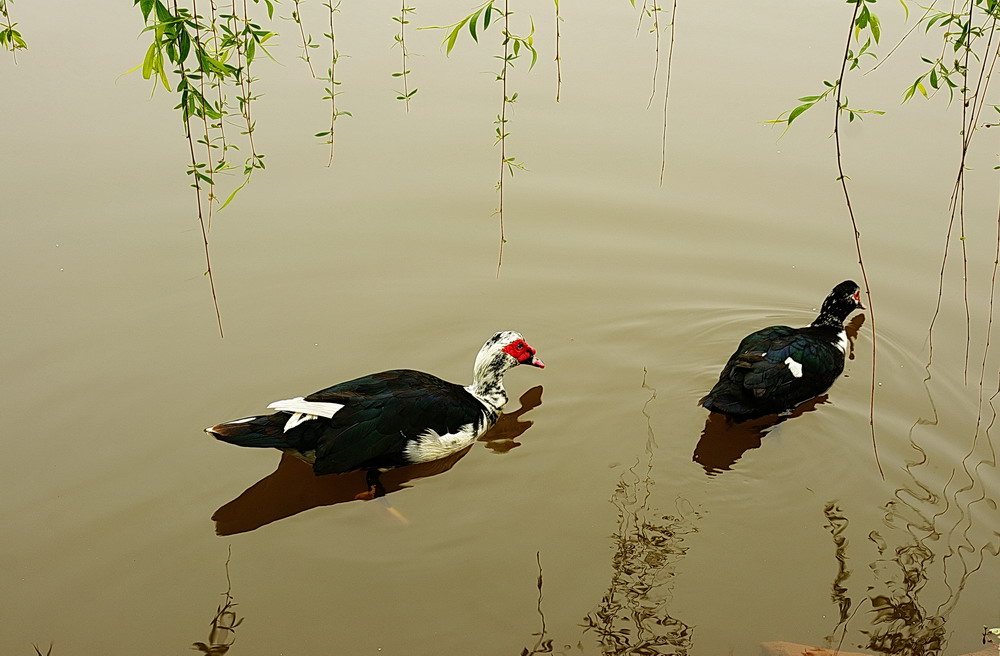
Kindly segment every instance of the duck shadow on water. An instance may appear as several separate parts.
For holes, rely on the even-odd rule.
[[[702,466],[707,474],[712,476],[728,470],[749,450],[760,447],[764,436],[777,424],[813,411],[819,406],[828,402],[828,395],[824,394],[801,404],[789,412],[770,415],[750,420],[738,421],[717,413],[710,413],[693,455],[693,460]],[[855,342],[861,328],[865,321],[865,314],[860,314],[853,317],[845,326],[845,331],[848,338],[849,348],[847,359],[852,361],[855,357]]]
[[[713,476],[730,469],[748,450],[760,447],[764,436],[775,426],[787,420],[815,410],[817,406],[827,403],[828,396],[824,394],[799,405],[792,412],[780,415],[774,414],[752,420],[738,421],[717,413],[710,413],[693,455],[693,460],[702,466],[708,475]]]
[[[217,509],[212,516],[218,535],[225,536],[248,532],[274,522],[320,506],[329,506],[356,500],[367,490],[365,472],[361,471],[321,476],[315,476],[310,465],[288,454],[282,453],[276,470],[247,489],[236,498]],[[521,420],[522,415],[541,404],[542,386],[537,386],[528,390],[519,398],[520,406],[516,411],[502,415],[495,426],[478,440],[495,453],[503,454],[521,445],[516,441],[534,422]],[[437,475],[449,470],[471,450],[472,445],[446,458],[431,462],[402,467],[384,472],[380,478],[386,496],[411,486],[407,482],[420,478]]]

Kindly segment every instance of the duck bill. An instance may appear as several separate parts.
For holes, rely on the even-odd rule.
[[[535,356],[531,356],[533,357],[525,363],[538,368],[545,368],[545,363],[539,358]]]

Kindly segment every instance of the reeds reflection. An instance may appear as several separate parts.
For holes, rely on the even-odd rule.
[[[288,454],[282,454],[276,470],[253,485],[236,498],[222,506],[212,516],[218,535],[223,536],[251,531],[274,522],[320,506],[328,506],[356,500],[367,489],[364,472],[358,471],[340,475],[315,476],[309,465]],[[542,386],[536,386],[523,394],[519,399],[521,406],[514,412],[502,415],[496,425],[479,440],[496,453],[504,453],[520,445],[515,440],[533,424],[529,421],[522,421],[520,416],[541,404]],[[406,488],[408,481],[444,473],[468,453],[472,446],[438,461],[403,467],[385,472],[380,478],[387,495]]]
[[[640,459],[622,475],[611,498],[618,515],[618,525],[612,537],[614,548],[611,581],[597,609],[585,617],[584,628],[596,634],[604,655],[635,654],[642,655],[687,654],[692,644],[693,628],[668,612],[676,566],[686,552],[684,537],[697,531],[693,521],[699,516],[685,499],[677,498],[675,514],[664,514],[651,504],[652,490],[655,483],[651,476],[656,443],[647,407],[656,397],[656,391],[646,385],[644,376],[642,387],[652,393],[641,409],[647,423],[647,437],[644,462]]]

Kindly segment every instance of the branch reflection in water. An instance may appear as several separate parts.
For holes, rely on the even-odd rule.
[[[916,523],[908,512],[919,510],[913,506],[902,507],[896,500],[884,505],[886,536],[873,529],[867,538],[876,548],[878,557],[868,564],[875,580],[864,593],[870,608],[868,616],[870,627],[857,630],[862,641],[853,646],[889,656],[939,656],[945,652],[952,631],[947,628],[948,621],[971,575],[981,568],[985,554],[996,556],[999,550],[992,540],[975,549],[975,566],[963,568],[958,581],[948,581],[948,558],[962,558],[969,546],[948,547],[951,551],[938,561],[938,556],[927,542],[937,543],[948,538],[935,531],[925,518]],[[848,544],[845,533],[850,522],[838,504],[832,501],[823,509],[827,520],[825,527],[831,533],[839,566],[832,587],[831,598],[839,608],[839,621],[827,639],[829,645],[840,649],[848,635],[848,627],[865,603],[855,605],[848,593],[847,583],[852,571],[847,568]],[[946,590],[945,598],[935,606],[931,600],[938,590]],[[985,622],[994,617],[996,609],[983,609]]]
[[[235,630],[244,620],[236,614],[235,608],[236,604],[231,594],[232,586],[229,570],[229,565],[231,558],[231,547],[225,563],[225,569],[227,588],[223,595],[223,602],[218,606],[215,614],[210,624],[211,628],[207,642],[194,642],[192,648],[208,656],[224,656],[235,641]]]
[[[216,534],[223,536],[251,531],[271,523],[320,506],[328,506],[356,500],[358,495],[367,489],[364,471],[358,471],[337,475],[315,476],[309,464],[287,454],[282,454],[276,470],[215,511],[211,518],[216,524]],[[525,392],[519,399],[521,406],[514,412],[502,415],[495,426],[479,439],[490,450],[502,454],[521,444],[515,440],[532,425],[532,421],[521,421],[522,415],[541,404],[542,386],[537,386]],[[469,452],[472,446],[441,460],[389,470],[380,477],[387,495],[408,487],[407,483],[414,479],[437,475],[448,470]]]
[[[903,482],[880,508],[884,524],[866,535],[876,554],[868,564],[874,580],[867,583],[861,602],[853,602],[848,592],[848,518],[838,502],[830,502],[824,510],[839,566],[832,588],[832,599],[839,608],[839,620],[827,641],[838,648],[851,636],[852,646],[891,656],[940,656],[948,651],[948,642],[957,629],[948,625],[971,578],[982,569],[988,557],[1000,556],[997,457],[991,438],[997,413],[991,399],[992,420],[982,429],[982,410],[975,414],[938,411],[931,382],[932,362],[927,362],[924,383],[928,409],[913,421],[907,436],[915,457],[905,463]],[[995,621],[996,608],[980,609],[982,625]],[[849,624],[866,620],[867,625],[849,634]],[[856,527],[855,532],[864,533],[868,527]]]
[[[890,549],[887,541],[875,530],[867,538],[877,546],[879,558],[869,564],[877,583],[866,592],[870,608],[870,629],[858,629],[866,641],[853,646],[892,656],[935,656],[941,654],[946,644],[946,616],[928,612],[920,600],[921,592],[929,581],[928,567],[934,560],[934,553],[904,529],[905,540],[900,545]],[[850,522],[838,504],[832,501],[823,509],[827,522],[825,526],[833,538],[838,567],[832,586],[831,598],[839,608],[838,623],[826,639],[829,645],[840,649],[847,636],[848,626],[864,604],[854,605],[845,584],[852,574],[847,565],[849,544],[844,534]]]
[[[997,414],[991,398],[990,406],[994,416],[984,430],[981,426],[982,409],[974,416],[950,413],[939,415],[930,383],[932,366],[929,361],[924,386],[928,396],[930,416],[916,418],[907,437],[916,457],[905,464],[906,480],[883,507],[886,532],[873,531],[868,535],[880,557],[870,565],[883,589],[869,594],[873,614],[873,631],[865,631],[869,649],[886,654],[937,656],[945,651],[952,632],[945,627],[971,577],[982,569],[987,557],[1000,555],[997,458],[991,435]],[[994,621],[996,608],[983,609],[982,623]]]
[[[738,421],[718,413],[709,413],[701,436],[693,454],[693,460],[702,466],[707,474],[711,476],[731,469],[747,450],[760,447],[764,436],[775,426],[789,419],[793,419],[807,413],[828,402],[829,394],[824,394],[799,405],[790,412],[777,415],[771,415],[752,420]],[[854,359],[855,342],[866,315],[859,314],[852,318],[845,326],[849,344],[848,359]]]
[[[667,610],[671,597],[675,568],[688,549],[683,545],[684,537],[697,531],[694,522],[700,516],[684,498],[675,500],[676,513],[664,515],[650,503],[655,482],[651,476],[656,443],[647,407],[656,397],[656,390],[646,385],[645,370],[642,387],[652,393],[641,409],[648,425],[644,464],[640,459],[621,476],[611,500],[618,512],[618,526],[612,537],[614,544],[611,582],[597,609],[585,617],[583,625],[586,631],[593,631],[600,641],[601,653],[606,655],[631,654],[687,654],[692,645],[693,627],[671,616]]]
[[[530,649],[526,647],[520,652],[520,656],[534,656],[538,654],[544,654],[553,653],[553,639],[547,637],[547,629],[545,617],[542,607],[543,595],[543,575],[541,563],[540,552],[536,552],[536,563],[538,572],[536,581],[537,593],[536,611],[539,617],[540,625],[540,629],[532,634],[536,639],[534,644]]]

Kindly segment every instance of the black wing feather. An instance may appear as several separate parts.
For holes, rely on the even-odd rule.
[[[403,452],[408,442],[431,430],[439,434],[453,433],[465,424],[482,422],[487,411],[485,406],[462,387],[425,373],[411,370],[391,370],[341,383],[309,395],[305,400],[340,403],[346,406],[329,419],[312,420],[292,429],[286,438],[291,442],[296,432],[302,431],[297,449],[316,450],[314,470],[317,474],[340,473],[357,469],[394,467],[408,463]]]
[[[774,326],[753,333],[744,338],[722,371],[719,381],[700,403],[711,410],[746,418],[781,412],[825,392],[842,372],[844,367],[844,354],[835,344],[839,330],[826,326],[795,329],[785,326]],[[790,357],[802,366],[802,376],[795,376],[785,361]]]

